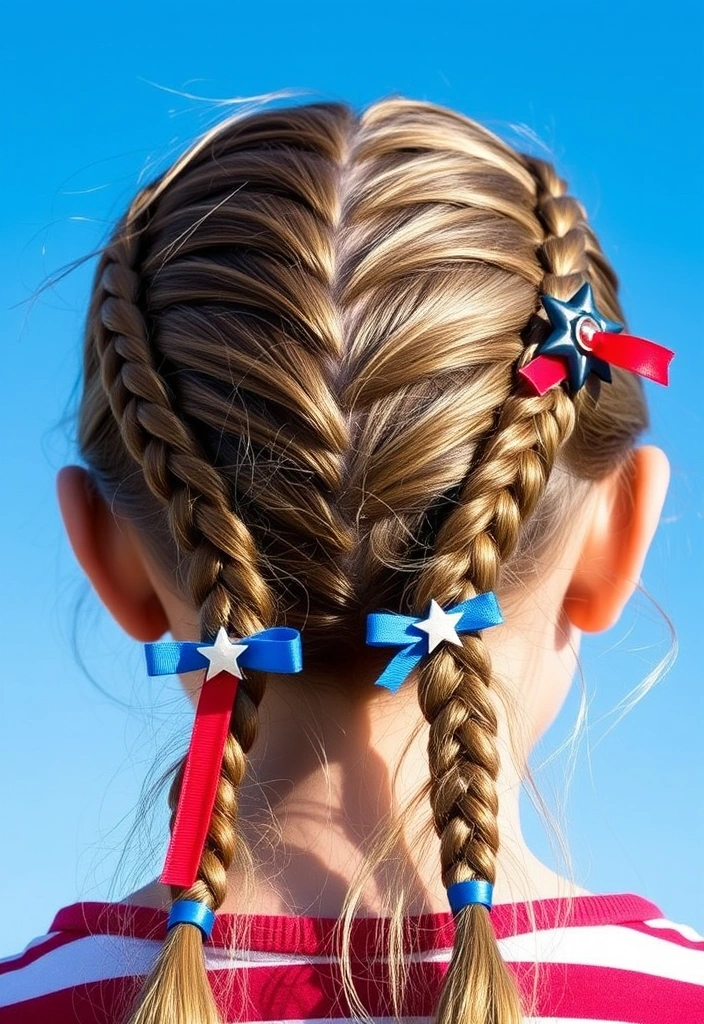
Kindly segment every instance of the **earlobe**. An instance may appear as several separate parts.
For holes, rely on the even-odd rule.
[[[76,558],[105,606],[125,631],[141,642],[155,641],[168,630],[167,616],[146,570],[143,559],[128,528],[117,520],[95,487],[89,474],[81,467],[71,466],[61,470],[57,479],[57,490],[60,508],[68,537]]]
[[[669,481],[669,463],[664,453],[656,447],[645,446],[635,450],[627,464],[601,483],[586,539],[564,600],[564,610],[571,623],[585,632],[598,632],[609,628],[615,624],[637,585],[649,547],[658,524]]]

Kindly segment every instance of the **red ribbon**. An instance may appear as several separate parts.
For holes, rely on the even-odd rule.
[[[590,340],[591,354],[608,363],[633,372],[666,386],[669,382],[668,367],[675,353],[663,346],[639,337],[619,333],[595,332]],[[537,394],[543,395],[551,388],[568,378],[567,362],[562,356],[539,355],[519,371],[520,375],[529,382]]]
[[[223,756],[239,681],[237,677],[227,672],[222,672],[203,683],[197,707],[194,725],[185,764],[181,789],[173,828],[160,881],[167,885],[189,888],[195,883],[209,827],[220,775]]]
[[[536,394],[542,396],[549,390],[568,378],[568,373],[566,361],[563,357],[544,355],[539,355],[519,370],[519,375],[529,383]]]

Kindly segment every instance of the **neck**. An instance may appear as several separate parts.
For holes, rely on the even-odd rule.
[[[390,842],[372,866],[356,913],[372,916],[389,913],[387,898],[402,886],[406,914],[448,912],[447,898],[440,877],[439,841],[433,829],[428,795],[427,726],[420,711],[412,677],[395,693],[368,685],[379,673],[381,664],[372,660],[347,678],[274,677],[268,684],[260,710],[259,737],[250,755],[251,772],[240,795],[238,821],[254,866],[253,883],[241,866],[232,865],[223,913],[283,914],[338,917],[351,882],[368,861],[381,825]],[[510,681],[507,700],[496,700],[501,771],[498,781],[500,846],[496,862],[495,904],[584,894],[583,890],[543,865],[529,849],[522,834],[519,805],[524,765],[532,745],[556,714],[574,672],[576,637],[551,625],[542,640],[533,630],[532,658],[526,658],[525,635],[519,624],[515,634],[502,627],[495,631],[493,657],[496,678]],[[132,903],[168,906],[168,890],[155,883],[130,898]],[[511,699],[521,707],[520,719],[505,710]]]
[[[420,712],[412,678],[395,694],[368,686],[361,700],[358,686],[344,688],[338,681],[304,679],[292,686],[290,680],[275,679],[268,687],[261,709],[260,739],[252,753],[251,781],[242,794],[240,823],[249,849],[255,851],[255,882],[247,912],[337,917],[351,881],[362,867],[380,831],[393,839],[372,866],[357,913],[374,915],[385,912],[385,896],[403,887],[406,913],[447,912],[447,900],[440,876],[439,841],[433,829],[427,790],[427,726]],[[584,892],[543,865],[529,850],[522,833],[519,804],[528,737],[510,737],[509,717],[501,701],[497,701],[501,771],[498,781],[500,850],[498,854],[494,899],[495,903],[572,895]],[[244,910],[234,884],[224,910]],[[545,665],[534,668],[530,675],[545,684]]]

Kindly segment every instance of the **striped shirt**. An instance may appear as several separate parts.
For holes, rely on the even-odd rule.
[[[626,1024],[704,1024],[704,940],[690,928],[667,921],[653,904],[634,895],[609,895],[497,905],[491,914],[502,955],[515,973],[530,1011],[529,1024],[577,1024],[598,1021]],[[0,961],[0,1024],[114,1024],[122,1020],[165,935],[165,913],[121,904],[81,903],[59,911],[47,935],[31,943],[21,955]],[[269,916],[239,917],[221,915],[205,948],[210,979],[225,1021],[339,1024],[352,1018],[343,997],[334,948],[334,920]],[[408,918],[404,924],[409,978],[403,1024],[426,1024],[432,1017],[452,941],[452,916],[443,914]],[[362,917],[353,924],[351,951],[358,992],[376,1023],[394,1020],[386,986],[387,970],[383,955],[385,921]],[[233,948],[234,927],[247,927]]]

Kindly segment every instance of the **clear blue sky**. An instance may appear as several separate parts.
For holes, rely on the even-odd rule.
[[[592,727],[576,765],[565,826],[578,879],[594,891],[637,891],[659,903],[668,916],[704,929],[704,788],[701,578],[704,567],[702,459],[702,318],[697,305],[703,286],[702,87],[704,7],[693,0],[650,6],[634,2],[383,2],[332,3],[150,2],[31,4],[11,0],[3,7],[2,76],[4,159],[0,164],[2,345],[0,587],[4,656],[0,719],[0,876],[3,880],[0,955],[12,952],[47,927],[56,908],[78,898],[97,899],[122,892],[156,874],[163,846],[164,802],[157,802],[152,831],[141,835],[119,873],[118,862],[143,780],[154,761],[167,765],[186,743],[190,718],[174,682],[147,681],[137,646],[118,635],[83,584],[63,538],[54,500],[54,471],[71,456],[71,394],[77,380],[80,331],[90,275],[85,266],[30,303],[45,277],[96,247],[138,183],[166,162],[218,115],[214,104],[187,97],[229,98],[295,87],[360,105],[394,92],[459,108],[513,139],[526,132],[545,145],[581,197],[620,276],[631,329],[678,350],[670,392],[650,386],[654,439],[669,451],[674,479],[664,518],[644,576],[645,586],[675,622],[682,652],[674,669],[611,733],[603,717],[644,677],[668,648],[667,629],[648,601],[639,599],[616,630],[587,644],[583,663]],[[557,747],[569,732],[579,702],[575,695],[547,738],[544,754]],[[568,768],[562,755],[540,778],[547,792],[560,791]],[[538,852],[550,856],[532,813],[527,826]],[[93,681],[75,661],[73,632]]]

